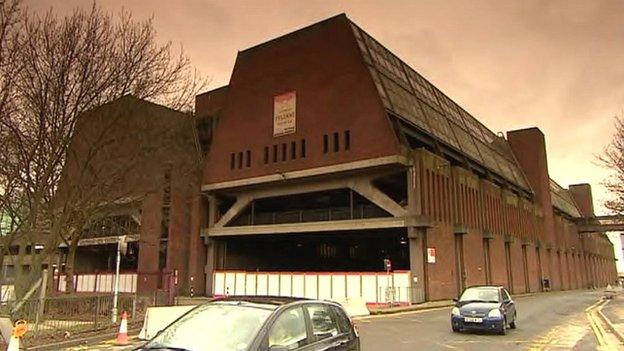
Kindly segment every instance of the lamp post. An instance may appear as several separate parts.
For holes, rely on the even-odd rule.
[[[121,253],[125,254],[127,247],[126,236],[125,235],[118,237],[116,259],[116,267],[114,283],[113,308],[112,306],[112,323],[116,323],[117,319],[118,309],[119,282],[120,274],[120,267]]]

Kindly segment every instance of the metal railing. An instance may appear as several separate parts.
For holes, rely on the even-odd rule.
[[[114,325],[112,321],[113,297],[110,293],[106,295],[69,296],[55,296],[42,299],[26,299],[16,311],[19,302],[15,301],[3,302],[0,306],[0,314],[10,317],[13,321],[21,319],[28,321],[30,332],[26,334],[26,339],[56,334],[61,335],[80,332],[95,331],[108,328]],[[155,303],[152,298],[138,297],[134,295],[119,295],[118,310],[128,312],[129,322],[133,324],[143,320],[146,309]]]

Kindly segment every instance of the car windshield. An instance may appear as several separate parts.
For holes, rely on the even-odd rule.
[[[473,301],[484,302],[500,302],[500,297],[499,292],[497,288],[485,287],[477,287],[473,288],[469,288],[464,291],[459,300],[461,302]]]
[[[246,351],[261,327],[276,307],[271,305],[243,303],[239,302],[233,303],[221,303],[206,304],[190,311],[178,320],[169,326],[143,347],[147,349],[176,349],[194,351]]]

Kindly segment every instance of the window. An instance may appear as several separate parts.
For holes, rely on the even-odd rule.
[[[290,309],[282,313],[276,320],[269,331],[268,340],[268,347],[279,346],[284,347],[289,350],[294,350],[307,344],[307,336],[305,320],[304,318],[302,309],[300,307]]]
[[[351,323],[350,321],[341,308],[337,307],[333,307],[334,315],[336,316],[337,322],[339,326],[342,333],[351,333],[352,329]]]
[[[331,310],[330,306],[321,305],[306,306],[312,325],[312,329],[314,338],[313,342],[333,337],[339,334],[337,324]]]
[[[292,141],[291,144],[291,159],[296,159],[297,157],[297,153],[296,146],[297,146],[295,141]]]
[[[344,145],[345,150],[350,150],[350,146],[351,142],[350,137],[350,131],[348,130],[344,132],[344,139],[345,147]]]
[[[233,169],[235,168],[235,154],[233,153],[231,153],[230,158],[230,168]]]
[[[278,150],[278,145],[273,145],[273,149],[272,162],[277,162],[278,156],[277,158]]]
[[[238,168],[241,169],[243,165],[243,154],[244,153],[240,152],[238,154]]]
[[[286,161],[287,155],[287,145],[286,143],[282,143],[282,161]]]
[[[306,156],[306,143],[305,139],[302,139],[301,142],[301,158],[305,158]]]
[[[246,152],[246,167],[250,167],[251,165],[251,152],[252,151],[248,150]]]
[[[338,132],[334,132],[333,135],[333,150],[334,152],[338,152],[339,150],[339,143],[340,145],[339,138],[339,134]]]
[[[329,148],[329,137],[326,133],[324,136],[323,134],[323,152],[326,153],[328,152]]]
[[[506,289],[502,289],[502,295],[503,301],[507,301],[511,300],[511,298],[509,294]]]
[[[267,164],[268,164],[269,160],[269,147],[265,147],[264,150],[264,163]]]

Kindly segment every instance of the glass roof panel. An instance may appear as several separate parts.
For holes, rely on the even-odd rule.
[[[519,167],[507,142],[503,137],[498,136],[482,124],[476,119],[368,34],[352,23],[352,30],[364,59],[369,65],[369,69],[385,107],[423,130],[431,133],[446,144],[461,150],[468,156],[481,163],[492,171],[525,189],[529,189],[527,181]]]
[[[451,122],[450,124],[455,134],[460,145],[462,151],[467,155],[473,159],[481,164],[485,163],[484,162],[471,135],[463,129]]]
[[[576,205],[571,195],[568,190],[563,188],[551,179],[550,182],[550,186],[551,200],[554,207],[567,214],[573,217],[581,217],[581,214]]]
[[[437,137],[444,142],[456,148],[456,149],[460,149],[459,145],[455,136],[452,130],[447,119],[440,113],[426,104],[421,104],[421,105],[427,117],[433,133]]]
[[[482,156],[484,163],[484,165],[492,171],[496,172],[497,174],[502,175],[502,172],[498,165],[496,158],[493,151],[488,147],[480,140],[475,139],[475,142],[479,151]]]
[[[386,88],[388,95],[395,112],[407,119],[415,125],[425,131],[430,132],[432,131],[427,122],[427,118],[421,109],[418,99],[403,88],[389,79],[383,76],[381,76],[383,84]]]

